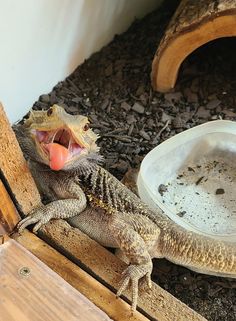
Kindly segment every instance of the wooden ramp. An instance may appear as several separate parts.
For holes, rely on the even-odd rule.
[[[9,240],[0,246],[0,321],[65,321],[63,320],[74,321],[80,320],[89,321],[107,321],[111,320],[106,314],[97,307],[83,295],[74,288],[27,250],[14,240]]]
[[[211,41],[219,38],[236,36],[236,0],[182,0],[173,17],[158,48],[153,61],[151,79],[152,77],[152,85],[155,90],[162,92],[170,91],[175,85],[179,69],[182,63],[186,57],[199,47]]]

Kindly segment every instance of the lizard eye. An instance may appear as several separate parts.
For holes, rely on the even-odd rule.
[[[51,116],[53,112],[53,108],[51,108],[53,107],[49,108],[47,112],[47,116]]]
[[[85,131],[86,131],[90,128],[88,123],[86,124],[85,125],[83,129]]]

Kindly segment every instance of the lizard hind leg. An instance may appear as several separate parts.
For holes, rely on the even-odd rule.
[[[123,272],[122,275],[120,286],[117,292],[117,296],[120,296],[128,287],[131,282],[132,302],[132,311],[135,311],[137,306],[139,281],[141,278],[145,277],[146,280],[149,287],[151,287],[151,274],[153,266],[151,258],[149,254],[147,246],[144,240],[140,235],[134,228],[133,226],[123,220],[119,215],[115,215],[115,217],[110,227],[120,249],[123,253],[125,257],[129,260],[130,264]]]

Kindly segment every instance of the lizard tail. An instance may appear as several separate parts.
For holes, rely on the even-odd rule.
[[[161,238],[160,243],[162,250],[163,256],[169,260],[175,263],[186,266],[195,271],[201,273],[227,277],[236,278],[236,244],[227,242],[218,241],[212,238],[205,237],[192,232],[187,232],[184,229],[177,227],[173,224],[167,233],[165,232]]]

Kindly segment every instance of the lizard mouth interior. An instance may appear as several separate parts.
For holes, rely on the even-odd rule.
[[[50,144],[57,144],[62,146],[67,149],[68,149],[69,154],[69,158],[70,158],[81,153],[81,151],[85,149],[85,148],[75,141],[69,130],[63,128],[53,131],[44,131],[36,130],[36,135],[37,139],[41,146],[44,152],[47,154],[49,153],[49,148]]]

